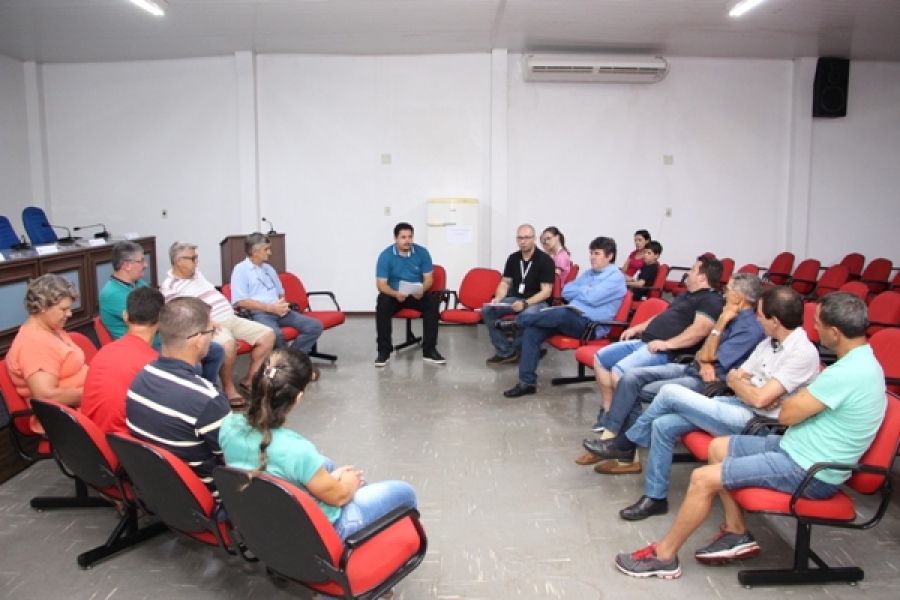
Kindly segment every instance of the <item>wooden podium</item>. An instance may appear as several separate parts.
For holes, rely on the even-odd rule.
[[[247,256],[244,245],[247,235],[229,235],[220,242],[222,284],[230,283],[231,274],[235,265],[244,260]],[[286,271],[285,254],[285,234],[275,233],[266,234],[271,242],[271,256],[268,263],[280,274]]]

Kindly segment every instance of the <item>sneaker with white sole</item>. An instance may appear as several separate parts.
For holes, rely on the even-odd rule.
[[[615,562],[617,568],[622,572],[630,576],[640,578],[658,577],[664,579],[674,579],[680,577],[681,573],[680,563],[677,556],[668,561],[663,561],[658,558],[656,552],[656,543],[631,553],[622,553],[617,555]]]
[[[386,353],[379,352],[374,362],[374,366],[377,368],[382,368],[389,362],[390,354]]]
[[[722,524],[719,532],[710,544],[705,547],[698,549],[695,553],[696,560],[702,563],[711,565],[726,564],[738,559],[753,557],[759,554],[761,550],[755,539],[749,531],[742,534],[727,532],[726,525]]]
[[[432,349],[429,351],[423,351],[423,360],[430,363],[442,365],[446,363],[445,359],[436,349]]]

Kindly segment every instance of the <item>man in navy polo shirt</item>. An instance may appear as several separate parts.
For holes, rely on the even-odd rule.
[[[409,223],[401,222],[394,227],[395,243],[384,250],[379,256],[376,269],[376,284],[379,291],[376,308],[377,350],[376,367],[384,367],[388,361],[392,350],[392,317],[399,309],[408,307],[423,313],[423,360],[435,364],[445,364],[445,360],[436,349],[438,332],[439,304],[438,299],[427,293],[433,285],[433,266],[430,254],[424,247],[413,243],[414,229]]]

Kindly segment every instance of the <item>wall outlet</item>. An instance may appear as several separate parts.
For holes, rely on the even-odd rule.
[[[389,206],[385,206],[384,209],[384,216],[390,216],[391,214],[391,207]]]
[[[164,219],[167,219],[168,217],[168,213],[167,209],[162,209],[161,213],[161,217]]]

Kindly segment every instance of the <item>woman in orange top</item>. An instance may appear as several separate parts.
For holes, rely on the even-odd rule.
[[[21,326],[6,356],[7,367],[12,380],[22,398],[37,398],[55,401],[70,406],[80,406],[84,381],[88,370],[82,351],[64,329],[65,322],[72,316],[71,307],[78,298],[78,292],[75,286],[63,276],[55,274],[47,274],[31,281],[28,286],[24,302],[29,317]],[[32,418],[32,429],[39,431],[36,420]]]

